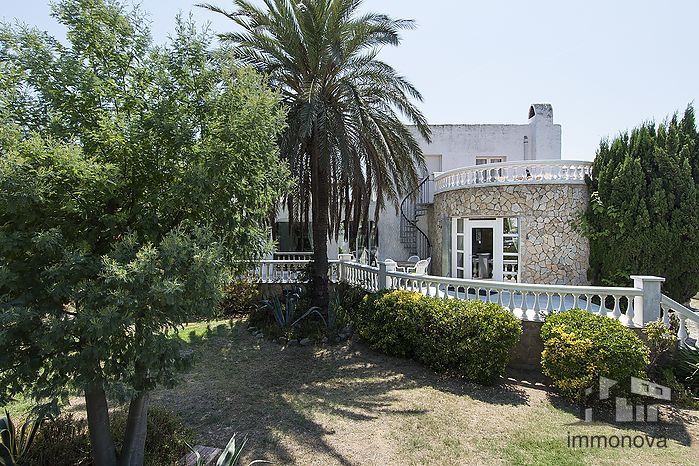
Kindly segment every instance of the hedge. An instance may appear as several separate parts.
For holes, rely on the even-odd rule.
[[[510,312],[495,304],[478,301],[448,300],[426,297],[417,293],[399,290],[375,293],[365,297],[353,318],[357,332],[371,347],[390,355],[413,358],[438,371],[460,376],[469,381],[490,385],[503,375],[513,349],[519,340],[522,331],[520,321]]]

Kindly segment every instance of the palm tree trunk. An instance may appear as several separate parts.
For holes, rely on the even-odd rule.
[[[93,461],[96,466],[116,466],[117,462],[116,451],[114,445],[110,428],[108,407],[106,399],[106,394],[101,384],[98,380],[88,387],[85,392],[86,407],[92,457]]]
[[[321,155],[316,141],[312,141],[310,145],[311,173],[312,219],[313,252],[312,285],[312,298],[313,305],[320,307],[324,314],[328,308],[329,299],[328,284],[328,269],[327,244],[329,224],[329,205],[330,185],[329,160]]]

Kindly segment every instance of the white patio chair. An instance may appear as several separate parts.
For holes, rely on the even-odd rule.
[[[413,255],[408,258],[408,259],[409,262],[418,263],[416,262],[420,261],[420,257],[416,255]]]
[[[405,267],[398,266],[396,261],[392,259],[388,258],[384,259],[384,263],[388,266],[389,265],[393,265],[392,270],[394,271],[401,272],[405,272]]]
[[[417,262],[414,267],[407,268],[407,272],[417,275],[427,275],[427,270],[431,261],[431,257]]]

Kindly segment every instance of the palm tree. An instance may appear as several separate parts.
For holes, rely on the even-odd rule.
[[[424,167],[424,158],[416,139],[400,119],[401,115],[416,127],[421,136],[429,140],[430,132],[424,117],[412,102],[423,100],[416,88],[390,66],[376,58],[382,46],[400,44],[399,31],[413,28],[414,22],[373,13],[359,14],[360,0],[264,0],[264,7],[259,7],[246,0],[233,0],[236,10],[230,12],[210,4],[199,5],[228,17],[239,26],[239,30],[218,36],[226,43],[230,43],[240,60],[266,74],[288,108],[287,128],[280,142],[281,154],[288,162],[297,182],[295,190],[286,198],[291,221],[308,222],[310,207],[314,257],[312,275],[313,302],[326,309],[328,301],[328,273],[327,242],[330,234],[337,239],[341,226],[352,241],[361,227],[368,232],[370,202],[375,199],[374,221],[388,201],[397,205],[401,197],[417,184],[419,171]]]

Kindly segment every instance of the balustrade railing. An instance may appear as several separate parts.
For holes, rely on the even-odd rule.
[[[699,350],[699,315],[681,304],[664,295],[657,295],[654,301],[648,294],[652,288],[643,286],[643,281],[633,287],[613,287],[546,285],[454,278],[412,274],[390,270],[391,265],[382,262],[376,267],[348,260],[349,255],[341,255],[341,260],[330,260],[329,279],[334,282],[342,281],[362,287],[368,291],[373,292],[383,289],[403,289],[442,299],[478,300],[499,305],[509,310],[520,319],[528,321],[541,321],[549,314],[577,308],[619,320],[624,325],[630,327],[641,327],[648,322],[659,319],[668,325],[676,319],[678,340],[685,345]],[[247,272],[248,278],[259,283],[305,283],[308,279],[305,270],[311,261],[305,260],[262,260]],[[657,284],[657,277],[645,277]]]
[[[353,262],[340,262],[341,271],[340,275],[342,281],[362,287],[368,291],[373,292],[377,291],[381,288],[378,281],[379,275],[379,268]]]
[[[306,272],[307,267],[313,261],[307,260],[261,260],[253,265],[243,276],[252,281],[258,283],[278,283],[282,284],[293,283],[306,283],[309,278]],[[339,261],[335,260],[329,260],[329,279],[334,282],[339,281]]]
[[[632,327],[643,320],[636,314],[641,311],[634,308],[634,298],[641,295],[641,291],[635,288],[625,288],[542,285],[480,280],[456,279],[447,277],[419,276],[398,272],[387,272],[387,288],[402,289],[419,292],[428,296],[447,299],[480,300],[484,302],[497,304],[509,310],[520,319],[530,321],[542,321],[546,315],[574,308],[580,308],[596,314],[607,316],[620,320],[623,324]]]
[[[591,174],[592,162],[559,160],[549,161],[532,161],[509,162],[472,166],[455,169],[437,174],[434,181],[436,193],[457,189],[476,186],[507,184],[579,184],[584,183],[585,176]]]
[[[273,253],[273,260],[311,260],[314,252],[293,252],[281,251],[277,251]]]
[[[677,337],[680,344],[686,346],[699,350],[699,316],[695,312],[670,298],[662,294],[661,301],[661,320],[669,327],[673,322],[672,316],[676,317],[677,327]]]

